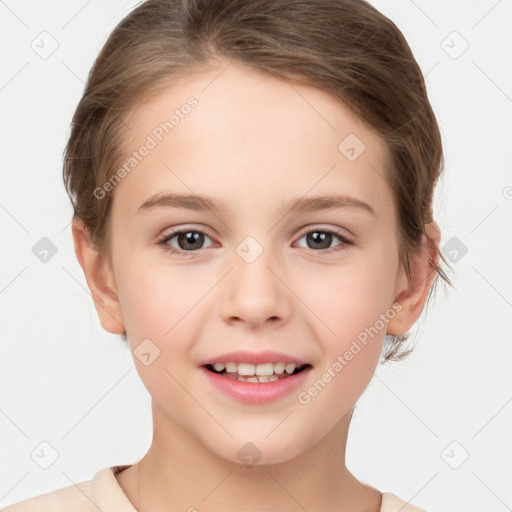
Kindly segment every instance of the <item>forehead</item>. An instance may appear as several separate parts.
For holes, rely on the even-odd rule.
[[[123,147],[125,158],[121,165],[144,146],[152,147],[130,167],[129,175],[116,188],[115,195],[129,197],[133,209],[151,194],[165,191],[196,192],[216,196],[241,206],[259,200],[280,202],[284,194],[295,197],[312,191],[350,193],[369,203],[384,207],[390,200],[390,191],[384,178],[388,152],[385,142],[346,105],[326,92],[311,86],[299,85],[232,62],[217,69],[193,73],[176,81],[140,103],[125,119],[129,128]]]

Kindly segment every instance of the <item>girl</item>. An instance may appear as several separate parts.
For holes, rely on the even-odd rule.
[[[398,27],[363,0],[148,0],[140,5],[117,26],[97,58],[76,111],[65,155],[64,181],[74,209],[72,230],[76,255],[86,277],[101,324],[108,332],[121,335],[131,350],[138,373],[152,398],[153,442],[142,459],[130,465],[102,469],[90,480],[8,506],[6,512],[41,511],[266,511],[413,512],[421,509],[356,479],[345,465],[347,435],[355,404],[368,385],[378,363],[405,358],[404,340],[422,311],[438,277],[448,280],[441,264],[439,228],[432,218],[433,191],[442,167],[442,139],[428,99],[421,71]]]

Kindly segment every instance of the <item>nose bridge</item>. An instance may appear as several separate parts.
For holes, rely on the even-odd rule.
[[[287,289],[276,275],[279,267],[278,257],[274,258],[274,252],[252,236],[247,236],[235,248],[235,253],[233,257],[233,269],[226,294],[223,299],[222,314],[225,319],[237,318],[252,324],[262,323],[271,318],[277,318],[284,319],[289,313],[289,300]]]

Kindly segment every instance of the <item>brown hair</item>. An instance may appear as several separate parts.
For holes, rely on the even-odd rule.
[[[149,0],[142,3],[120,22],[109,37],[91,69],[84,92],[73,118],[70,136],[65,150],[63,176],[66,189],[74,208],[74,218],[80,219],[86,227],[92,247],[110,258],[109,221],[112,193],[99,199],[93,191],[111,179],[122,159],[121,142],[126,131],[123,118],[137,103],[182,76],[214,66],[223,61],[236,61],[295,83],[314,86],[331,94],[342,101],[381,135],[389,148],[390,160],[386,176],[394,195],[398,211],[400,260],[410,278],[409,257],[420,248],[425,231],[425,224],[432,221],[433,190],[444,165],[440,132],[429,101],[422,73],[403,35],[395,24],[364,0]],[[413,350],[404,350],[405,335],[387,336],[383,361],[400,360]],[[439,277],[451,283],[440,264],[431,259],[430,265],[436,273],[429,298]],[[436,247],[440,262],[447,263]]]

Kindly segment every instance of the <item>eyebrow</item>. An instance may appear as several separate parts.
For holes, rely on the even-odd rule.
[[[228,210],[226,203],[213,197],[203,195],[187,194],[166,193],[164,194],[155,194],[138,207],[137,212],[144,213],[156,209],[179,208],[200,211],[210,210],[214,212],[219,212]],[[374,209],[367,203],[359,199],[346,195],[332,194],[312,197],[302,197],[296,198],[284,204],[283,209],[290,213],[296,213],[321,210],[337,209],[349,207],[356,208],[366,211],[376,217]]]

